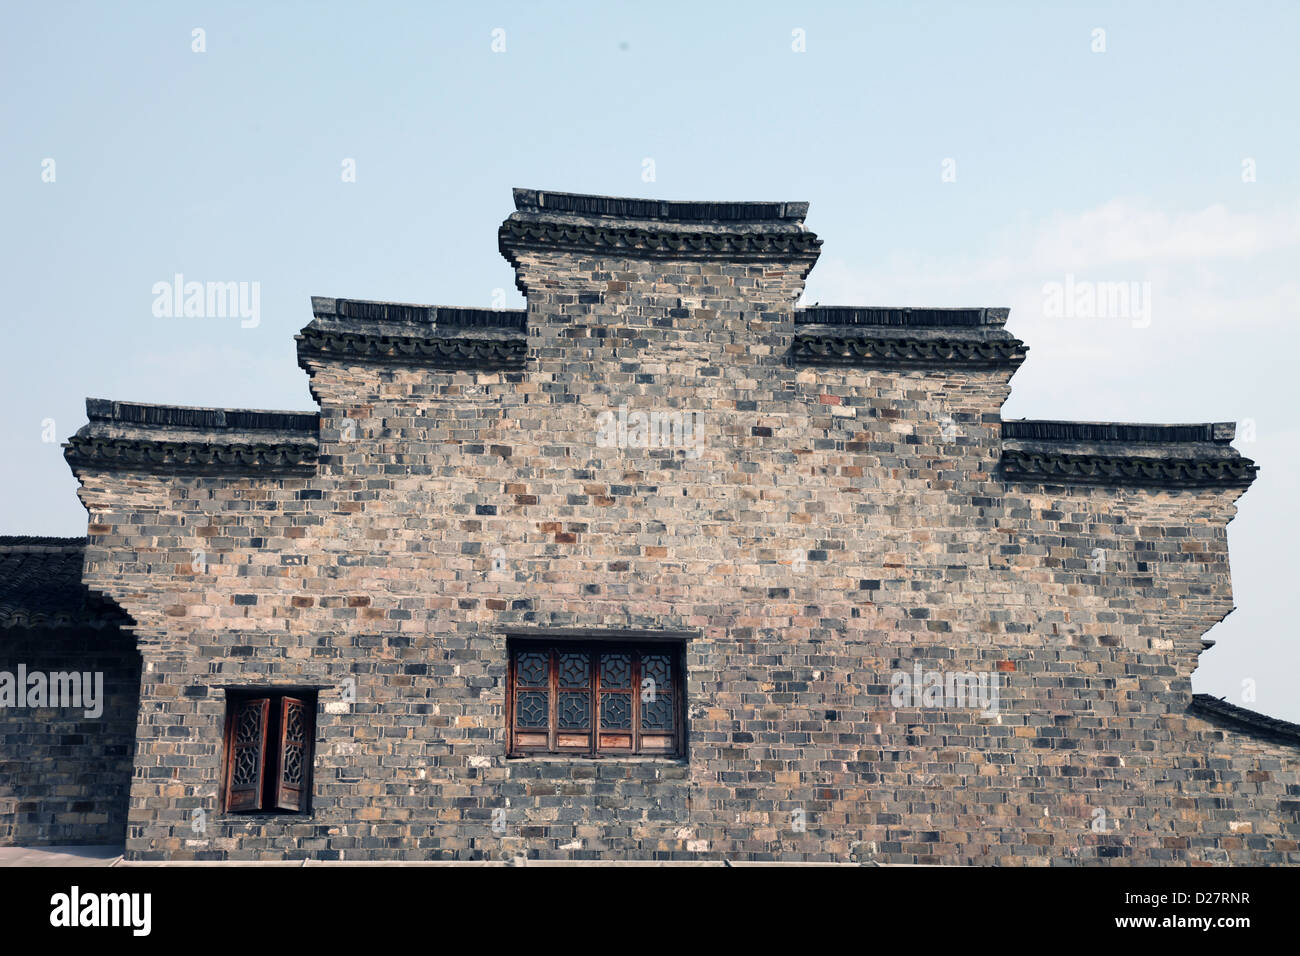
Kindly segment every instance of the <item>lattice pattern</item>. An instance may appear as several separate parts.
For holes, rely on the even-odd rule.
[[[559,657],[558,670],[558,678],[560,686],[567,687],[582,687],[587,685],[589,679],[590,665],[590,656],[585,653],[561,653]]]
[[[542,686],[547,683],[549,671],[549,652],[520,652],[517,658],[516,669],[517,684],[521,686]]]
[[[601,693],[601,710],[600,725],[603,730],[630,730],[632,722],[632,702],[630,694],[618,693]]]
[[[301,787],[303,783],[303,768],[306,740],[306,729],[305,710],[302,704],[292,700],[286,704],[285,744],[283,757],[282,780],[286,786]]]
[[[653,700],[661,693],[671,693],[672,681],[672,673],[671,658],[665,654],[647,654],[642,656],[641,665],[641,681],[643,701]]]
[[[641,708],[641,725],[643,730],[667,732],[673,729],[673,716],[672,697],[670,693],[659,691],[652,700],[643,700]]]
[[[232,786],[240,789],[255,785],[259,776],[259,752],[256,746],[238,748],[235,754],[235,762],[232,777]]]
[[[631,686],[632,666],[632,655],[624,653],[605,653],[600,655],[600,679],[602,687],[617,688],[626,688]]]
[[[237,744],[260,744],[262,732],[261,711],[259,706],[252,704],[245,704],[241,708],[236,735]]]
[[[508,705],[513,716],[509,737],[510,756],[547,753],[575,755],[637,755],[680,756],[685,726],[678,715],[682,701],[680,649],[664,643],[614,643],[588,644],[561,640],[553,644],[525,641],[511,647],[514,679],[508,690]]]
[[[519,693],[516,698],[515,712],[517,726],[530,729],[547,729],[549,721],[548,692],[529,691]]]
[[[236,727],[231,787],[239,789],[248,788],[256,785],[260,777],[260,760],[262,749],[262,724],[260,707],[250,704],[241,706]]]
[[[559,728],[569,730],[588,730],[590,726],[590,720],[591,700],[589,692],[563,692],[559,694],[557,704],[557,715]]]
[[[671,657],[666,654],[647,654],[642,657],[642,679],[650,678],[659,686],[666,687],[670,685],[672,672]]]

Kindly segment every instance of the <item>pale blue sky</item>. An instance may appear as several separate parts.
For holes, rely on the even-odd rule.
[[[1300,721],[1292,554],[1299,538],[1296,319],[1300,298],[1300,139],[1296,119],[1299,4],[997,4],[615,3],[587,4],[41,4],[7,8],[0,31],[0,261],[5,291],[0,533],[84,534],[86,521],[58,443],[41,442],[47,418],[62,442],[84,422],[84,397],[246,407],[311,408],[291,336],[310,319],[310,294],[488,306],[498,288],[520,304],[495,240],[514,186],[667,198],[810,200],[809,226],[826,240],[806,298],[832,304],[1012,306],[1011,328],[1032,346],[1004,414],[1097,420],[1253,420],[1256,440],[1237,444],[1264,468],[1230,529],[1237,611],[1211,633],[1220,645],[1202,658],[1196,689]],[[193,279],[261,282],[261,321],[155,319],[151,286],[179,272]],[[1152,322],[1048,318],[1041,288],[1070,274],[1081,280],[1151,282]],[[206,30],[206,53],[191,52],[193,28]],[[341,163],[355,158],[357,182],[341,182]],[[941,181],[944,159],[955,159],[956,181]],[[44,159],[55,159],[55,182],[41,181]],[[505,30],[505,53],[491,51],[495,28]],[[804,30],[807,52],[792,51],[793,30]],[[1092,52],[1095,28],[1105,29],[1105,53]],[[644,159],[654,160],[655,181],[642,181]],[[1246,679],[1256,681],[1256,700],[1241,699]],[[1248,158],[1257,181],[1242,182]]]

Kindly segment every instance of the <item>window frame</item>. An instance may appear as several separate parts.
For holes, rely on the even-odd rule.
[[[567,758],[600,760],[653,758],[678,761],[685,758],[687,750],[686,666],[685,641],[676,639],[625,640],[577,639],[568,635],[555,637],[511,635],[507,637],[507,672],[504,708],[508,759]],[[519,691],[517,668],[519,653],[542,651],[548,652],[546,746],[520,742],[521,733],[539,735],[539,729],[518,728],[516,710]],[[625,736],[620,729],[600,730],[602,694],[625,692],[623,688],[603,689],[601,679],[601,653],[630,654],[631,670],[626,692],[631,699],[630,727],[626,734],[631,740],[626,748],[604,745],[602,737]],[[672,731],[667,735],[645,730],[642,724],[642,661],[645,654],[667,655],[672,669],[671,694]],[[558,725],[559,693],[584,691],[589,695],[587,742],[584,746],[561,746],[559,737],[567,731]],[[560,686],[559,655],[578,653],[588,656],[587,681],[584,687]],[[645,749],[642,737],[671,737],[670,747]],[[583,735],[584,731],[567,729],[568,737]],[[542,685],[523,685],[526,692]]]
[[[261,816],[307,817],[312,813],[316,737],[318,730],[318,689],[298,686],[240,686],[226,688],[219,803],[222,813],[234,817]],[[237,793],[233,783],[238,715],[249,702],[261,702],[263,714],[261,724],[260,772],[253,806],[233,806]],[[290,705],[295,702],[302,706],[306,723],[301,744],[301,783],[296,787],[283,779],[285,756],[288,750],[287,723]],[[297,808],[283,806],[283,802],[296,793]],[[250,792],[247,787],[237,791],[242,794]]]

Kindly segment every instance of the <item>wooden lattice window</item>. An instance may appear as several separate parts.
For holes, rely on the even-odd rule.
[[[314,693],[228,692],[225,736],[224,805],[226,812],[308,813],[310,803],[312,759],[315,730],[316,697]]]
[[[684,751],[683,645],[667,641],[648,644],[563,643],[529,639],[510,641],[507,710],[510,756],[549,754],[588,756],[646,755],[680,757]]]

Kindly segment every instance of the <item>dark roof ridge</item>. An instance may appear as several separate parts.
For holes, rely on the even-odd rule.
[[[132,426],[213,429],[229,431],[285,431],[315,434],[319,427],[319,412],[188,406],[118,401],[105,399],[86,398],[87,415],[91,422],[107,422]]]
[[[824,305],[817,304],[795,310],[796,325],[864,326],[875,327],[928,328],[1003,326],[1009,317],[1009,307],[899,307]]]
[[[311,296],[313,317],[318,318],[395,323],[409,325],[451,328],[524,328],[526,323],[526,309],[504,309],[481,307],[435,305],[321,296]]]
[[[1203,443],[1228,444],[1234,439],[1236,426],[1234,422],[1217,422],[1173,424],[1019,419],[1002,421],[1001,432],[1003,439],[1031,441],[1130,442],[1149,444],[1172,443]]]
[[[119,470],[174,473],[233,473],[243,476],[314,473],[319,444],[320,415],[318,411],[303,412],[162,405],[87,399],[88,422],[64,444],[65,458],[79,478],[83,471]]]
[[[1241,707],[1211,695],[1195,693],[1186,713],[1211,721],[1226,724],[1233,729],[1245,732],[1255,736],[1293,745],[1300,745],[1300,725]]]
[[[580,216],[667,222],[740,222],[751,223],[780,221],[802,223],[808,212],[808,202],[663,200],[561,192],[515,187],[513,193],[516,211]]]

